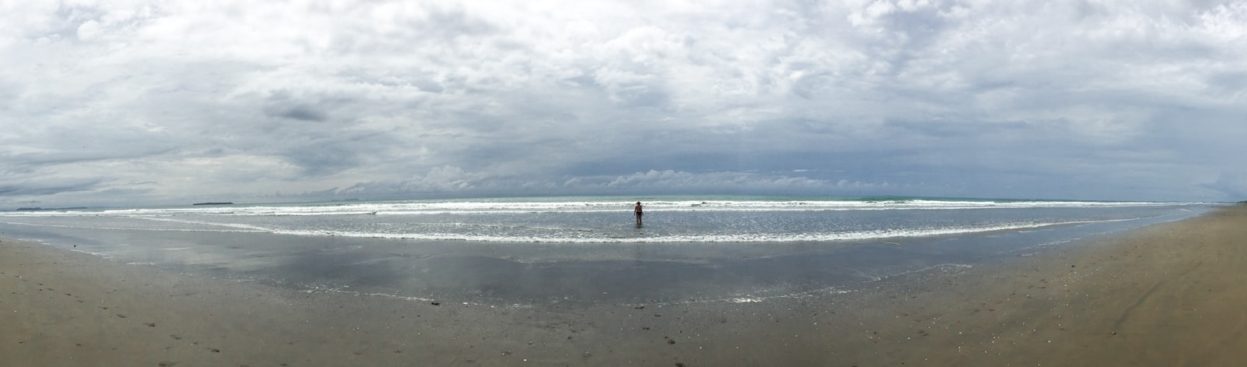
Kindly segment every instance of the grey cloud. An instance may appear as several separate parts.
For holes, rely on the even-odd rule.
[[[1247,91],[1247,72],[1237,71],[1232,72],[1227,72],[1215,73],[1208,75],[1205,83],[1214,88],[1219,92],[1235,96],[1243,96]]]
[[[283,142],[288,145],[277,153],[293,164],[303,168],[304,172],[311,177],[337,173],[341,171],[367,162],[371,156],[381,155],[381,150],[394,143],[390,138],[373,134],[348,133],[344,136],[311,138],[300,144],[292,144],[288,142]]]
[[[704,190],[775,193],[845,193],[1160,199],[1233,199],[1236,178],[1247,175],[1237,158],[1244,135],[1247,4],[1223,1],[1138,4],[1134,2],[780,1],[706,3],[694,9],[635,2],[498,3],[490,2],[365,2],[296,6],[283,2],[214,3],[190,8],[180,1],[82,6],[30,1],[0,17],[0,169],[34,198],[99,202],[107,189],[114,198],[176,203],[192,195],[251,197],[365,195],[396,197],[430,195],[608,193],[619,191]],[[66,179],[94,181],[89,190],[56,193]],[[237,17],[254,11],[272,17]]]
[[[321,95],[297,96],[289,90],[274,90],[265,99],[263,110],[265,116],[313,122],[320,122],[328,119],[325,109],[339,107],[354,103],[351,97],[339,95]]]
[[[42,196],[73,192],[87,191],[99,187],[101,181],[95,180],[90,181],[68,182],[30,183],[22,183],[6,184],[0,183],[0,197],[19,197]]]
[[[266,108],[264,112],[270,116],[286,118],[297,120],[310,121],[318,122],[326,119],[325,114],[318,110],[306,104],[296,104],[285,106],[274,106]]]
[[[555,191],[567,194],[602,193],[607,192],[619,194],[716,194],[747,193],[751,190],[765,190],[795,193],[884,193],[897,186],[886,182],[867,182],[844,179],[816,179],[803,176],[787,174],[772,175],[749,172],[716,171],[696,172],[669,170],[652,170],[620,175],[579,176],[559,178],[551,177],[486,177],[468,172],[457,167],[445,166],[436,168],[423,175],[400,181],[378,182],[361,182],[332,192],[318,194],[341,198],[362,196],[383,197],[415,193],[436,196],[487,195],[501,193],[516,195],[540,194]]]
[[[1203,184],[1204,187],[1224,194],[1228,196],[1240,198],[1247,197],[1247,178],[1239,174],[1223,174],[1217,176],[1214,181]]]
[[[476,36],[498,32],[498,28],[489,22],[471,15],[465,9],[454,7],[443,8],[439,7],[434,7],[429,10],[422,27],[426,30],[436,32],[440,37],[451,38],[463,36]]]

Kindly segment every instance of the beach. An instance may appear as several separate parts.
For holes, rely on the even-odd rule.
[[[1045,247],[974,266],[950,266],[890,277],[847,292],[831,291],[755,300],[644,304],[612,302],[520,305],[457,302],[340,292],[316,292],[275,285],[202,276],[150,266],[135,266],[41,244],[4,239],[0,243],[0,366],[63,366],[128,365],[134,366],[537,365],[650,365],[683,366],[766,365],[872,366],[884,365],[1051,366],[1095,365],[1230,366],[1247,357],[1247,206],[1220,208],[1192,219],[1154,225],[1124,233]]]

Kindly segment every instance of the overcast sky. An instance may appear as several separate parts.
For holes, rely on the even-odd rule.
[[[259,201],[500,195],[723,193],[732,194],[894,195],[1151,200],[1247,200],[1247,1],[1188,1],[593,1],[40,1],[0,0],[0,206],[138,205],[210,200]]]

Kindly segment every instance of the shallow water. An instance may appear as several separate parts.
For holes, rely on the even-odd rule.
[[[646,201],[645,227],[634,226],[629,200],[610,198],[574,198],[332,203],[311,205],[269,205],[1,213],[0,234],[93,253],[127,263],[282,285],[314,292],[342,292],[373,296],[495,304],[745,302],[830,292],[846,292],[889,276],[918,271],[969,266],[1036,247],[1190,217],[1206,211],[1211,205],[1190,203],[1081,202],[957,200],[822,200],[771,198],[666,198]]]

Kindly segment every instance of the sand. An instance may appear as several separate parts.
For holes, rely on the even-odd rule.
[[[782,365],[852,366],[943,365],[978,366],[1141,366],[1235,366],[1247,359],[1247,207],[1237,206],[1181,222],[1162,224],[1120,235],[1047,248],[1020,257],[969,268],[958,267],[888,279],[848,294],[818,294],[753,303],[702,303],[671,305],[582,305],[519,307],[443,303],[335,293],[310,293],[286,288],[169,272],[152,267],[119,264],[96,256],[0,238],[0,366],[151,366],[464,365],[652,365],[663,366]]]

